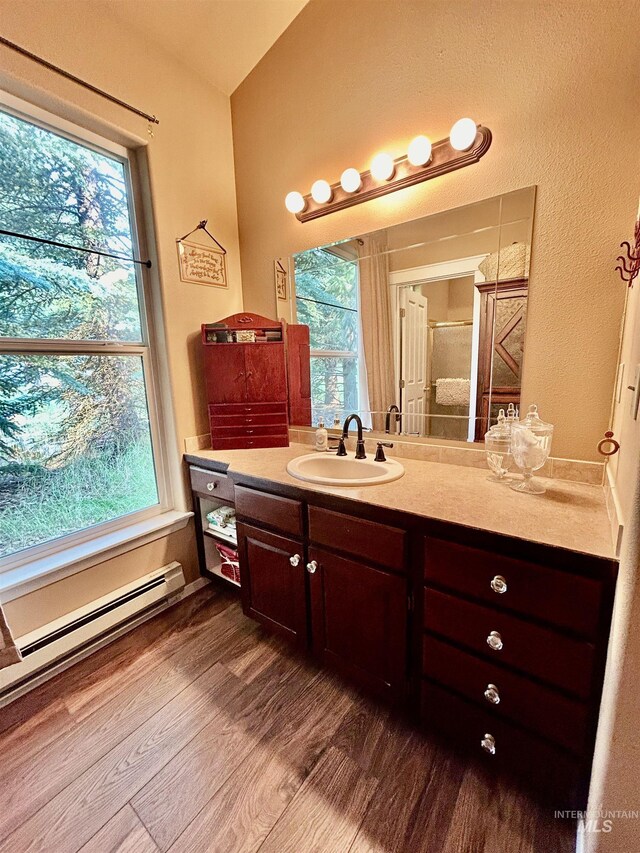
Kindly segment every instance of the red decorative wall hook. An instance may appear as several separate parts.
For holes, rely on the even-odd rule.
[[[625,248],[626,252],[626,257],[622,254],[615,259],[621,262],[616,268],[619,272],[622,279],[631,287],[634,280],[640,271],[640,218],[636,223],[634,231],[634,239],[635,243],[633,251],[629,242],[625,241],[620,244],[621,248]]]

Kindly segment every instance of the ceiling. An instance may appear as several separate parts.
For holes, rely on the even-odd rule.
[[[226,94],[231,94],[270,48],[309,0],[109,0],[108,11],[128,27],[144,34],[146,38]]]

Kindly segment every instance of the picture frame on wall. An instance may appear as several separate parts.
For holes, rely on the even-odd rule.
[[[227,288],[228,286],[225,253],[217,248],[206,246],[190,241],[183,240],[177,243],[180,274],[181,281],[188,283]]]
[[[278,300],[286,301],[288,297],[288,274],[287,270],[278,258],[274,263],[274,272],[276,291],[276,295]]]

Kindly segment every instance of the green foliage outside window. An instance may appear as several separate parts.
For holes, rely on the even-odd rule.
[[[321,417],[330,424],[334,414],[358,410],[358,269],[356,261],[348,261],[322,249],[314,249],[298,254],[295,258],[296,304],[298,322],[310,325],[311,365],[312,419],[315,424]],[[312,350],[345,353],[350,355],[324,356]]]
[[[141,344],[143,338],[135,270],[133,263],[0,235],[0,338],[25,339],[24,352],[0,355],[0,557],[26,547],[158,503],[141,356],[102,353],[99,346],[90,354],[29,353],[29,339]],[[89,248],[99,248],[131,258],[134,248],[123,162],[0,111],[0,229]],[[114,498],[115,483],[130,482],[130,488]],[[110,470],[114,488],[109,490],[104,476]]]

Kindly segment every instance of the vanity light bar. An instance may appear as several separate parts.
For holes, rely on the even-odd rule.
[[[489,129],[465,118],[454,124],[448,138],[437,142],[430,146],[427,137],[418,137],[410,144],[408,154],[393,160],[387,153],[376,154],[371,163],[371,169],[360,174],[354,169],[345,170],[340,181],[330,185],[322,180],[315,182],[311,193],[304,196],[298,192],[290,192],[285,199],[286,208],[301,222],[305,222],[456,170],[479,161],[491,145],[492,135]],[[423,165],[413,165],[426,159]]]

